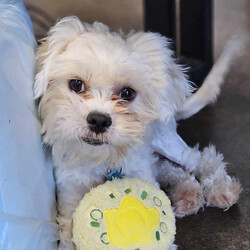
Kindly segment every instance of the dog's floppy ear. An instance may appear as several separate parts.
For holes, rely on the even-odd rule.
[[[177,65],[173,57],[173,53],[170,48],[170,43],[168,39],[164,37],[159,34],[150,32],[139,32],[128,34],[127,41],[130,45],[135,51],[143,53],[145,56],[145,61],[151,69],[150,72],[152,80],[158,82],[153,86],[163,86],[165,90],[161,92],[159,97],[160,103],[160,120],[167,123],[171,116],[174,116],[178,109],[182,104],[185,101],[186,97],[190,95],[193,89],[186,77],[181,67]]]
[[[42,43],[38,49],[37,54],[37,73],[35,78],[34,91],[35,98],[41,97],[45,92],[48,86],[50,80],[49,75],[50,67],[56,57],[65,50],[69,43],[77,37],[82,33],[83,33],[85,29],[83,25],[80,20],[76,17],[67,17],[60,20],[55,26],[51,28],[46,38],[42,40]]]

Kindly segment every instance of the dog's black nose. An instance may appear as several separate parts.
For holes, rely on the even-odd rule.
[[[107,114],[105,114],[97,112],[91,112],[87,117],[87,121],[89,125],[90,130],[98,134],[98,133],[102,133],[106,131],[106,130],[112,123],[111,117]]]

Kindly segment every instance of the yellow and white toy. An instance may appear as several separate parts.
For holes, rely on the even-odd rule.
[[[107,182],[91,190],[83,199],[78,206],[73,216],[72,234],[73,236],[72,240],[77,250],[99,250],[111,249],[146,250],[166,250],[171,247],[174,241],[175,231],[175,217],[171,207],[170,201],[163,191],[158,189],[152,185],[139,179],[116,179]]]

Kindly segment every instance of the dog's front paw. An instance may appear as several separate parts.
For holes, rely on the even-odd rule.
[[[237,202],[242,189],[240,184],[237,180],[233,179],[232,179],[228,176],[222,179],[218,179],[214,180],[213,184],[209,191],[207,192],[206,196],[207,204],[209,205],[218,207],[224,209],[228,209]]]
[[[62,215],[60,215],[57,217],[57,221],[59,225],[59,228],[60,240],[58,249],[61,250],[74,250],[73,244],[71,238],[72,238],[71,231],[72,219],[71,217],[67,217]]]
[[[189,180],[179,184],[175,187],[173,194],[172,192],[172,203],[173,201],[175,215],[178,217],[181,217],[192,214],[197,213],[200,208],[203,207],[205,201],[204,200],[203,190],[200,185],[197,181],[191,181]]]

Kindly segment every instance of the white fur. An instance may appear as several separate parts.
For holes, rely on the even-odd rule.
[[[188,165],[189,172],[166,160],[159,160],[158,156],[154,155],[155,148],[162,138],[155,139],[157,128],[161,126],[162,122],[173,131],[177,130],[174,117],[187,98],[191,93],[192,89],[181,69],[174,61],[167,39],[158,34],[139,32],[130,34],[126,36],[121,33],[111,32],[107,26],[97,22],[92,25],[82,23],[75,17],[69,17],[61,20],[53,27],[38,50],[38,64],[34,90],[36,98],[41,98],[39,106],[45,143],[52,147],[52,152],[56,169],[55,173],[57,188],[60,234],[61,239],[60,249],[72,249],[71,236],[71,216],[78,203],[90,188],[104,181],[107,175],[107,169],[121,166],[126,177],[137,177],[145,180],[157,186],[171,184],[171,194],[177,215],[182,216],[197,212],[204,204],[203,188],[205,189],[207,198],[218,195],[213,191],[213,183],[219,179],[224,178],[227,185],[227,193],[232,183],[224,170],[224,166],[220,159],[213,161],[208,161],[207,156],[214,152],[212,147],[200,153],[197,148],[189,149],[178,138],[180,149],[187,148],[182,154],[184,159],[176,162]],[[106,132],[98,135],[90,131],[86,119],[90,111],[97,111],[109,114],[112,120],[112,124]],[[122,102],[117,95],[120,89],[126,86],[136,90],[137,96],[131,103]],[[85,83],[86,93],[78,94],[71,91],[68,86],[68,81],[75,78],[82,79]],[[99,146],[93,146],[86,143],[81,138],[93,139],[105,143]],[[237,200],[236,194],[230,201],[230,205]],[[201,184],[195,179],[195,175],[200,176]],[[213,204],[212,197],[207,203],[217,205],[219,202]],[[170,137],[175,140],[177,133]],[[221,171],[221,176],[216,174]],[[177,248],[174,244],[172,249]]]

